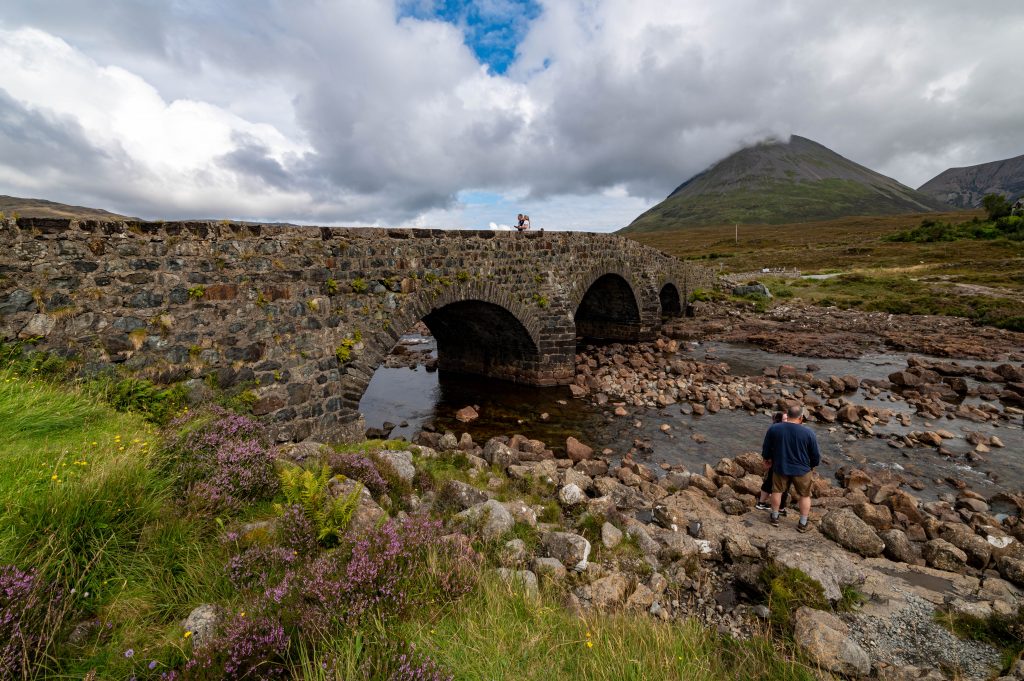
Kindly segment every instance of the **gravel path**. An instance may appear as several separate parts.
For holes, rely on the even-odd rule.
[[[873,659],[899,666],[911,666],[957,671],[962,678],[989,679],[1000,666],[999,652],[992,646],[977,642],[961,640],[934,621],[934,606],[927,601],[909,592],[905,592],[906,607],[886,618],[855,614],[847,619],[853,637]]]

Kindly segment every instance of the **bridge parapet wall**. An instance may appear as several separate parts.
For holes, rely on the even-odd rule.
[[[448,366],[544,386],[571,382],[576,333],[574,319],[581,289],[602,269],[625,276],[636,295],[644,333],[656,332],[659,322],[658,290],[667,282],[675,283],[683,297],[714,277],[709,271],[680,262],[626,238],[570,232],[527,233],[410,229],[318,228],[200,222],[135,223],[44,219],[0,220],[0,339],[37,339],[41,347],[98,363],[118,364],[163,384],[203,376],[223,387],[250,383],[258,397],[254,411],[272,423],[280,439],[337,436],[359,430],[358,401],[374,370],[399,337],[416,322],[450,305],[474,301],[494,307],[464,309],[481,311],[476,331],[492,342],[447,358]],[[434,315],[437,325],[454,323]]]

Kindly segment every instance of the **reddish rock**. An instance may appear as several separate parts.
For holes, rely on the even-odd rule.
[[[593,449],[577,440],[574,436],[566,439],[566,450],[568,458],[575,462],[592,459],[593,454]]]
[[[475,408],[471,406],[467,406],[457,411],[455,416],[458,421],[465,423],[471,422],[479,418],[479,414]]]

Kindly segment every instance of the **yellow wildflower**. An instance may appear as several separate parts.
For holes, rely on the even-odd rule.
[[[192,635],[193,632],[191,631],[185,631],[184,634],[183,638],[187,639],[188,638]]]
[[[588,648],[592,648],[593,646],[593,645],[592,641],[587,640],[586,644]]]

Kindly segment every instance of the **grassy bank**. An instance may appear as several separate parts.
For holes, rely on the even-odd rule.
[[[765,277],[773,292],[814,303],[905,314],[944,314],[968,318],[977,323],[1017,330],[1024,328],[1024,243],[1018,218],[1003,218],[1002,222],[985,220],[981,211],[880,217],[856,217],[829,221],[776,225],[740,225],[738,241],[733,225],[695,227],[668,232],[630,234],[633,238],[681,258],[696,260],[724,274],[783,268],[797,269],[806,274],[844,274],[827,280],[799,280]]]
[[[351,494],[327,495],[328,477],[367,490],[393,514],[409,505],[409,493],[441,488],[447,480],[470,480],[466,457],[455,452],[436,459],[416,458],[418,473],[412,484],[402,481],[374,452],[403,443],[372,442],[340,448],[300,467],[277,461],[257,422],[222,410],[198,410],[159,428],[141,414],[118,412],[94,392],[23,374],[24,365],[7,365],[0,377],[0,501],[0,661],[0,678],[261,679],[565,678],[618,679],[677,678],[811,678],[802,666],[785,660],[765,637],[739,643],[693,622],[660,623],[644,615],[597,615],[580,619],[562,607],[565,586],[546,585],[538,598],[524,596],[496,580],[493,568],[497,547],[512,535],[536,542],[536,530],[518,524],[508,536],[489,542],[474,541],[474,551],[441,544],[442,518],[378,521],[365,540],[348,539],[342,531],[352,518]],[[197,647],[181,620],[202,602],[220,609],[221,622],[206,644]],[[508,480],[498,493],[502,497],[542,501],[549,490]]]

